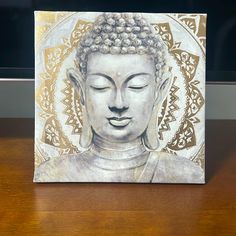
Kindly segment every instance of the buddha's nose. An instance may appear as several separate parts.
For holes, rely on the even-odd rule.
[[[110,111],[117,113],[120,115],[129,108],[127,102],[122,94],[123,93],[119,90],[117,90],[115,94],[114,93],[114,97],[111,100],[111,104],[110,102],[109,107]]]

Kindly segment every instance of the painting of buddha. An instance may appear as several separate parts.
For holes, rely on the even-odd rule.
[[[84,149],[81,153],[66,154],[48,160],[39,165],[35,171],[34,182],[113,182],[146,183],[204,183],[204,172],[202,168],[191,160],[175,154],[158,150],[159,141],[156,129],[157,125],[157,115],[170,90],[173,80],[173,75],[168,64],[168,50],[160,36],[154,32],[151,26],[141,14],[135,13],[101,13],[96,19],[92,27],[83,37],[76,49],[75,61],[77,66],[66,68],[66,76],[80,101],[83,115],[83,125],[81,134],[78,143]]]

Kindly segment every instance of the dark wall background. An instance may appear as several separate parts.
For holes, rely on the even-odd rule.
[[[236,81],[236,46],[236,0],[154,0],[150,1],[146,0],[142,1],[124,0],[117,1],[111,0],[66,0],[20,0],[0,0],[0,25],[1,29],[0,40],[0,77],[27,77],[29,78],[34,76],[34,63],[33,10],[53,10],[86,11],[118,11],[169,13],[208,13],[207,38],[207,71],[208,73],[207,80],[220,81]]]

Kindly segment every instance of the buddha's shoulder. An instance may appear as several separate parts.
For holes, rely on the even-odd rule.
[[[202,168],[198,165],[192,161],[184,157],[182,157],[172,154],[164,152],[153,152],[154,157],[158,158],[157,166],[156,167],[152,182],[173,183],[204,183],[204,172]]]
[[[87,151],[76,154],[68,154],[57,157],[50,158],[50,159],[44,162],[37,167],[35,168],[34,181],[35,182],[60,182],[60,180],[64,181],[68,179],[73,173],[73,172],[77,173],[78,169],[80,169],[84,164],[84,159],[87,155]]]

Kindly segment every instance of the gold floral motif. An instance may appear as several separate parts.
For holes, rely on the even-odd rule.
[[[73,87],[71,85],[70,81],[67,79],[64,80],[64,81],[66,85],[66,88],[61,91],[65,94],[65,98],[62,101],[62,102],[66,107],[64,110],[64,112],[68,117],[66,124],[72,126],[73,130],[72,129],[72,134],[80,134],[82,130],[82,125],[83,119],[82,114],[82,110],[81,106],[80,101],[77,95],[74,91]]]
[[[191,16],[185,17],[184,15],[180,15],[181,18],[180,18],[182,22],[186,24],[186,27],[187,25],[189,29],[195,34],[196,34],[197,28],[197,24],[195,18],[191,18]],[[193,17],[197,15],[192,15]]]
[[[76,153],[80,151],[75,147],[64,134],[55,114],[54,100],[55,88],[55,84],[57,77],[59,71],[63,62],[66,58],[72,51],[84,33],[88,31],[91,26],[91,22],[78,21],[73,30],[71,36],[68,40],[64,39],[64,44],[49,48],[44,49],[44,59],[45,71],[40,74],[40,79],[41,83],[35,94],[36,100],[37,103],[43,112],[39,115],[47,120],[46,121],[42,138],[42,142],[60,149],[60,153]],[[75,112],[79,109],[79,102],[75,101],[76,106],[72,106],[78,108]],[[75,124],[71,124],[68,119],[68,124],[72,125],[73,127],[77,126],[78,122]],[[75,133],[78,130],[74,129]]]
[[[172,141],[167,144],[167,146],[169,149],[177,151],[178,150],[182,150],[193,146],[196,145],[196,140],[194,127],[192,123],[187,119],[181,124],[181,125],[178,132],[176,134]]]
[[[65,148],[65,147],[67,143],[60,134],[59,130],[58,129],[59,124],[57,124],[57,120],[53,117],[50,117],[46,122],[45,126],[44,127],[44,131],[43,136],[41,141],[53,146],[58,147]]]
[[[162,141],[163,139],[163,132],[169,130],[169,126],[168,128],[167,125],[163,124],[162,126],[162,122],[164,122],[163,120],[165,116],[167,108],[167,97],[163,102],[161,107],[160,114],[157,119],[158,119],[158,128],[159,126],[158,136]]]
[[[176,94],[176,92],[180,89],[174,84],[177,78],[178,77],[174,77],[172,85],[170,89],[169,98],[169,102],[168,109],[166,109],[167,107],[167,98],[163,103],[161,111],[161,115],[158,118],[159,129],[158,130],[159,139],[162,140],[163,140],[163,132],[170,130],[170,128],[169,123],[170,123],[176,120],[174,114],[175,111],[179,109],[178,104],[177,106],[176,102],[179,98]]]
[[[78,152],[78,149],[74,146],[72,144],[69,146],[68,147],[68,142],[67,137],[66,139],[64,135],[61,135],[62,132],[61,129],[59,122],[54,117],[50,117],[46,122],[44,128],[43,136],[41,141],[47,144],[58,148],[65,149],[67,150],[68,148],[69,147],[69,153],[74,153],[75,151]]]
[[[193,14],[175,14],[175,17],[188,27],[193,34],[196,35],[200,42],[203,50],[204,50],[205,53],[206,45],[206,15],[204,14],[199,15]]]
[[[195,81],[191,82],[194,78],[199,61],[199,57],[188,52],[184,50],[180,49],[180,43],[175,42],[172,35],[170,27],[168,23],[163,23],[159,24],[153,24],[154,28],[161,37],[165,44],[167,45],[169,53],[174,57],[185,79],[186,86],[187,90],[187,104],[185,117],[183,117],[183,121],[180,126],[173,139],[166,145],[165,151],[180,150],[191,147],[196,145],[196,139],[194,127],[194,123],[200,122],[200,120],[195,116],[204,104],[204,99],[201,93],[197,87],[199,81]],[[174,98],[168,107],[165,100],[164,104],[164,108],[162,108],[161,116],[158,118],[159,128],[159,134],[160,140],[162,140],[164,131],[170,130],[169,123],[175,121],[173,113],[177,108],[175,102],[176,100]],[[196,24],[191,21],[182,20],[195,34],[196,32]],[[173,111],[171,115],[167,116],[167,119],[163,120],[164,115],[164,111],[171,111],[171,107],[176,107]],[[169,97],[176,98],[170,92]]]
[[[45,60],[45,65],[46,69],[49,74],[52,74],[58,72],[55,70],[60,69],[57,66],[57,65],[60,64],[61,57],[62,59],[65,53],[65,47],[66,46],[62,45],[58,47],[49,48],[45,49],[45,54],[44,52],[45,57],[44,62]]]
[[[51,80],[47,79],[47,80],[40,79],[45,83],[42,83],[38,89],[35,94],[36,101],[37,103],[44,112],[44,113],[40,115],[44,116],[44,114],[48,114],[52,115],[54,111],[53,100],[54,89],[54,85]],[[40,78],[42,78],[41,75]]]
[[[159,23],[157,24],[152,24],[157,33],[158,34],[160,35],[162,39],[165,43],[167,46],[169,50],[173,47],[174,43],[173,40],[173,36],[170,29],[169,23]]]
[[[72,126],[72,134],[80,134],[82,129],[82,111],[79,98],[74,91],[74,89],[68,79],[65,79],[64,82],[66,86],[66,88],[62,90],[62,92],[65,96],[65,97],[62,101],[63,103],[66,107],[64,111],[64,112],[68,117],[66,124]],[[78,21],[69,39],[64,41],[65,42],[67,46],[67,50],[70,52],[77,46],[80,40],[88,31],[92,26],[92,24],[88,22],[80,21]]]
[[[198,29],[197,36],[200,42],[204,49],[206,49],[206,15],[200,15],[200,20]]]
[[[190,81],[194,78],[199,60],[199,57],[188,52],[180,49],[176,49],[170,52],[173,54],[174,54],[175,57],[178,65],[179,65],[184,76],[188,81]]]
[[[205,101],[201,93],[197,87],[195,86],[200,83],[200,82],[196,80],[189,83],[188,91],[189,97],[189,104],[186,115],[187,115],[187,118],[190,118],[196,115],[203,106]]]

